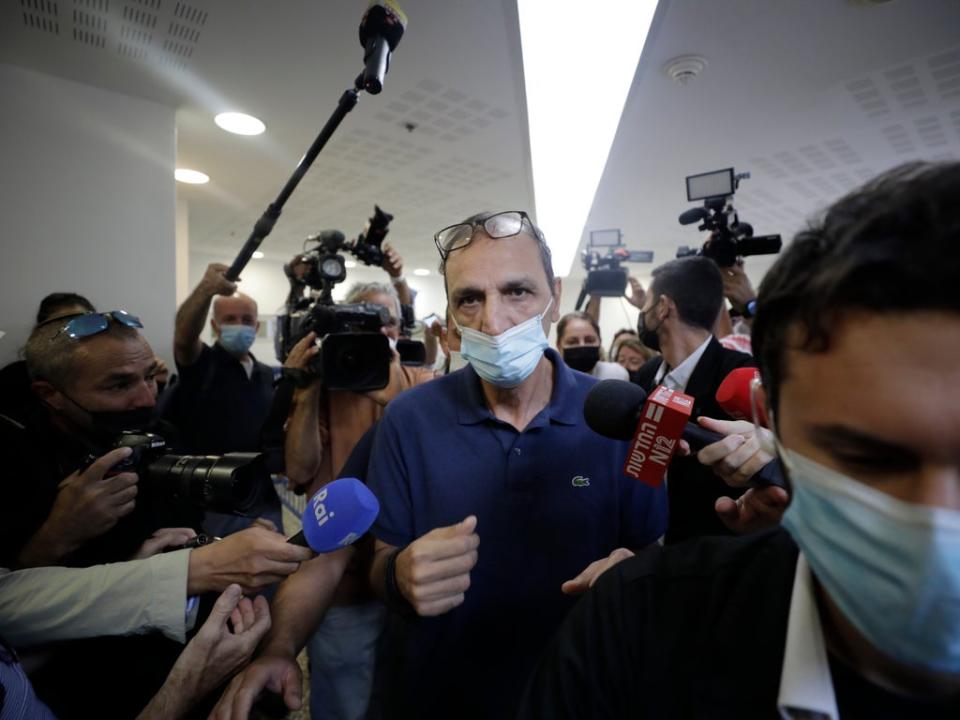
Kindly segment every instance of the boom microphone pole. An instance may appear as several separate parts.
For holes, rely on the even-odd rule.
[[[357,105],[360,89],[375,95],[380,92],[384,75],[389,67],[390,53],[396,48],[408,22],[406,16],[393,0],[372,0],[361,21],[360,38],[365,50],[365,70],[357,77],[354,87],[344,91],[335,110],[295,169],[275,200],[270,204],[255,224],[253,230],[230,267],[226,273],[227,279],[235,282],[263,241],[271,232],[280,215],[285,204],[344,118]]]

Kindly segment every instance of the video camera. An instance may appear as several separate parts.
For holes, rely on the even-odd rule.
[[[120,433],[112,448],[128,447],[132,449],[131,455],[113,467],[115,473],[128,472],[137,473],[139,490],[137,503],[147,507],[154,515],[162,517],[172,511],[192,509],[239,515],[243,515],[252,510],[260,500],[261,488],[269,484],[269,474],[260,453],[231,453],[221,456],[183,455],[168,453],[166,440],[159,435],[141,430],[128,430]]]
[[[382,244],[393,217],[375,206],[374,214],[354,243],[348,243],[341,231],[328,230],[307,238],[303,245],[315,245],[283,268],[292,286],[286,302],[286,313],[278,317],[278,330],[275,342],[277,357],[283,362],[294,345],[308,333],[315,332],[322,342],[320,351],[310,362],[306,374],[311,378],[320,378],[328,388],[362,391],[384,388],[389,382],[389,367],[392,355],[387,338],[379,331],[389,320],[389,312],[378,304],[335,304],[332,298],[332,287],[346,279],[345,257],[339,252],[346,250],[366,265],[381,266],[384,259]],[[304,290],[308,287],[320,293],[317,299],[304,297]]]
[[[629,251],[622,242],[623,235],[619,229],[591,231],[589,244],[582,254],[583,266],[588,272],[576,305],[576,310],[580,310],[587,295],[602,297],[623,297],[628,281],[628,270],[620,266],[622,262],[643,263],[652,263],[654,255],[653,251]]]
[[[754,255],[778,253],[782,246],[781,235],[754,236],[752,225],[739,221],[737,213],[732,203],[732,198],[741,180],[750,178],[750,173],[735,174],[733,167],[686,177],[688,201],[704,200],[703,207],[688,209],[679,216],[680,224],[687,225],[699,222],[698,230],[711,232],[710,236],[699,249],[682,246],[677,251],[677,257],[700,255],[710,258],[720,267],[729,267],[736,264],[738,258]]]

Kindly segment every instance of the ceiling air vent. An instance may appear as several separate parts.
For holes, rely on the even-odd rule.
[[[51,0],[20,0],[20,5],[22,17],[25,26],[39,31],[59,35],[59,14],[58,3]]]

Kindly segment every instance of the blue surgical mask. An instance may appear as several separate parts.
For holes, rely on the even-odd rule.
[[[226,351],[235,356],[242,356],[246,354],[254,342],[257,329],[251,326],[250,325],[220,325],[220,331],[219,342]]]
[[[461,336],[461,353],[481,378],[498,387],[511,388],[518,386],[532,374],[549,343],[543,329],[542,321],[552,304],[552,296],[543,312],[511,328],[496,336],[492,336],[477,330],[461,327],[453,318]]]
[[[814,574],[846,618],[874,647],[904,664],[952,674],[960,673],[960,512],[903,502],[780,446],[780,454],[792,483],[792,501],[782,521],[804,554]]]

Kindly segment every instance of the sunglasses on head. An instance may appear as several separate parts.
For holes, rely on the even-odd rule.
[[[127,327],[141,329],[143,325],[139,318],[122,310],[115,310],[101,313],[86,313],[75,316],[71,319],[58,331],[57,335],[64,333],[73,339],[83,339],[104,331],[108,328],[111,319]],[[61,321],[66,318],[56,318]]]

